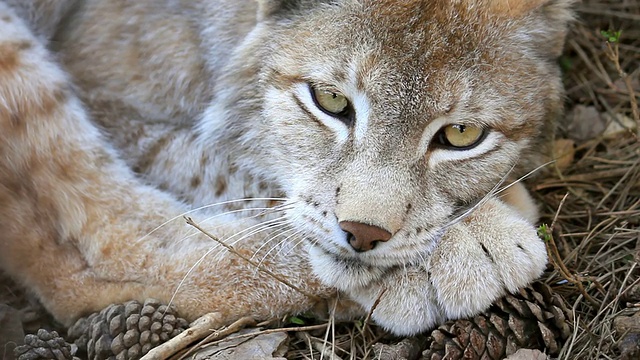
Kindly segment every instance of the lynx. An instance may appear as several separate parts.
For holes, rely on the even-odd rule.
[[[398,335],[415,334],[443,321],[480,312],[505,293],[512,292],[540,276],[546,265],[546,248],[536,235],[537,207],[518,178],[536,166],[554,120],[562,113],[562,87],[555,59],[561,53],[572,0],[176,0],[142,1],[82,0],[72,1],[2,0],[0,6],[0,268],[37,295],[47,310],[65,324],[111,303],[151,297],[175,304],[182,315],[191,319],[207,312],[219,312],[221,325],[248,314],[261,319],[336,306],[338,316],[354,316],[372,311],[372,320]],[[185,215],[214,236],[214,240],[184,222]],[[269,275],[268,271],[289,282],[291,287]]]

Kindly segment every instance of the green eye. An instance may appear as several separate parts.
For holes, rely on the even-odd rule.
[[[348,115],[349,109],[349,102],[345,96],[338,92],[320,89],[311,88],[312,96],[318,108],[331,115],[343,117]]]
[[[471,125],[453,124],[444,127],[438,132],[437,141],[442,145],[450,148],[459,149],[465,149],[473,147],[480,143],[485,133],[483,128]]]

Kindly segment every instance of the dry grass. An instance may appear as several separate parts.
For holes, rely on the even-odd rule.
[[[612,328],[612,319],[628,307],[621,297],[630,286],[640,282],[640,143],[637,131],[623,131],[608,139],[599,138],[578,142],[574,160],[566,169],[560,169],[533,187],[544,206],[544,218],[548,221],[557,215],[555,233],[563,263],[569,268],[575,280],[582,281],[587,295],[582,294],[576,286],[555,271],[548,275],[547,282],[573,306],[575,334],[565,345],[561,359],[614,359],[620,357],[615,343],[619,340]],[[626,117],[640,124],[637,105],[640,89],[640,1],[623,1],[585,1],[578,7],[581,20],[575,27],[569,37],[565,59],[570,65],[565,80],[570,108],[581,105],[595,108],[600,113]],[[619,43],[607,43],[600,30],[622,30]],[[561,125],[559,136],[569,138],[573,136],[565,126]],[[566,194],[566,201],[559,207]]]
[[[617,357],[615,344],[617,339],[613,334],[611,321],[626,305],[620,298],[626,289],[640,281],[638,265],[640,258],[640,142],[632,135],[609,141],[599,140],[588,141],[579,147],[579,155],[571,167],[546,179],[535,187],[545,206],[545,218],[549,221],[557,215],[554,231],[562,261],[570,272],[568,279],[556,270],[547,275],[547,282],[572,306],[574,315],[575,335],[566,345],[561,359],[596,359]],[[584,295],[575,284],[576,280],[581,283],[586,291]],[[566,194],[566,202],[559,206]]]

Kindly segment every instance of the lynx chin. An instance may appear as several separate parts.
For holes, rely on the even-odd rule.
[[[176,304],[181,315],[192,319],[206,312],[219,311],[222,325],[247,315],[262,319],[321,309],[337,299],[339,318],[366,314],[379,297],[371,317],[380,325],[399,335],[419,333],[447,319],[475,315],[507,292],[515,291],[541,275],[546,263],[545,245],[536,236],[537,209],[524,186],[515,180],[536,167],[555,120],[561,113],[563,92],[557,62],[571,16],[571,0],[118,0],[0,0],[0,268],[35,294],[56,318],[65,324],[111,303],[151,297]],[[185,214],[230,246],[313,296],[308,296],[285,286],[185,223]]]

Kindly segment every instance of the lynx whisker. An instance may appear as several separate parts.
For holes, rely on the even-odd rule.
[[[257,254],[266,246],[270,244],[272,241],[282,236],[287,233],[292,231],[296,229],[292,226],[288,226],[290,227],[272,236],[263,243],[254,253],[250,259],[254,259]],[[275,246],[278,246],[282,243],[280,242]]]
[[[284,255],[286,256],[292,252],[290,251],[292,251],[301,244],[308,238],[305,236],[303,231],[301,231],[293,235],[297,236],[302,234],[301,238],[296,242],[293,245]],[[310,244],[309,242],[309,247],[317,245],[318,241],[317,239],[311,239]],[[280,255],[280,251],[276,254],[276,255]]]
[[[216,245],[210,247],[189,269],[185,274],[177,286],[168,304],[170,306],[173,302],[179,291],[189,277],[193,272],[205,259],[208,256],[216,249],[220,250],[225,248],[219,243],[214,244]],[[244,238],[240,238],[228,245],[233,247],[233,246],[242,240]],[[266,226],[260,230],[256,231],[256,233],[270,228]],[[262,224],[257,225],[264,225],[264,223],[260,223]],[[235,233],[232,237],[236,235]],[[231,238],[230,236],[227,240]]]
[[[266,220],[262,222],[252,225],[229,236],[228,236],[226,240],[230,240],[241,235],[243,236],[240,238],[253,235],[258,232],[263,231],[273,225],[283,225],[288,224],[285,215],[277,218]]]
[[[240,242],[250,237],[262,232],[270,230],[274,230],[282,227],[287,225],[287,221],[283,221],[283,218],[278,218],[254,225],[248,228],[238,232],[226,238],[227,241],[232,239],[238,236],[243,233],[246,233],[233,241],[228,245],[234,246]],[[220,249],[221,251],[224,249]]]
[[[292,238],[299,235],[303,231],[296,231],[289,235],[279,242],[277,244],[267,251],[267,253],[263,255],[259,262],[259,264],[263,264],[262,263],[269,255],[274,249],[279,248],[281,248],[276,252],[275,256],[281,255],[280,254],[283,249],[284,248],[280,246]],[[283,235],[284,233],[295,229],[292,228],[288,230],[277,235],[274,239],[278,237]],[[288,251],[292,251],[297,246],[297,242],[296,244]],[[253,255],[256,256],[257,252]],[[289,252],[285,253],[288,254]]]
[[[193,272],[204,260],[207,256],[217,248],[216,246],[213,246],[204,253],[188,270],[182,278],[178,284],[171,297],[167,305],[168,307],[172,305],[178,293],[186,281]]]
[[[180,239],[176,242],[182,242],[192,238],[199,235],[201,233],[197,230]],[[216,232],[217,229],[219,229],[224,226],[235,223],[235,221],[217,225],[212,227],[208,227],[207,230],[211,232]],[[259,226],[265,223],[260,223],[252,226],[253,227]],[[236,244],[237,242],[238,241],[234,240],[233,244]],[[233,234],[233,236],[237,236],[237,232],[236,234]],[[243,230],[241,231],[246,231],[248,228]]]
[[[209,231],[214,232],[219,228],[223,226],[227,226],[235,223],[242,220],[250,219],[251,217],[246,218],[240,218],[233,221],[226,222],[206,229]],[[278,217],[280,218],[266,220],[263,222],[256,224],[244,229],[237,233],[232,235],[231,237],[238,235],[238,234],[251,229],[258,226],[263,225],[274,220],[278,219],[282,220],[284,217]],[[200,231],[195,230],[191,233],[176,242],[182,242],[200,234]],[[203,221],[209,220],[209,218]]]
[[[276,218],[278,219],[273,219],[256,224],[239,231],[229,236],[224,240],[231,241],[230,245],[235,245],[244,240],[259,233],[272,230],[281,228],[287,225],[286,221],[282,218]]]
[[[279,248],[279,249],[274,256],[275,257],[279,256],[279,255],[284,247],[282,245],[286,243],[290,239],[298,235],[300,233],[298,232],[294,232],[270,248],[260,259],[258,263],[260,267],[274,249]],[[274,239],[282,235],[284,232],[273,238]],[[286,230],[289,231],[294,229],[289,229],[291,230]],[[294,248],[293,246],[292,249]],[[256,255],[255,253],[254,256]]]
[[[463,220],[484,204],[493,196],[500,194],[509,188],[529,177],[536,172],[551,164],[556,162],[556,160],[552,160],[538,166],[502,188],[501,187],[506,181],[515,168],[517,161],[493,187],[489,192],[460,215],[456,217],[443,227],[444,230],[458,223]]]
[[[265,207],[249,208],[241,209],[237,209],[214,215],[206,218],[200,221],[200,224],[204,224],[216,218],[227,215],[232,214],[245,212],[255,210],[263,210],[258,213],[253,215],[244,217],[240,217],[218,224],[208,230],[215,231],[215,229],[232,224],[245,220],[258,218],[258,217],[274,213],[285,211],[291,208],[287,206],[272,207],[274,208]],[[199,233],[196,230],[195,234]]]
[[[228,250],[232,253],[248,263],[274,279],[279,282],[300,293],[312,299],[318,299],[320,298],[316,295],[308,292],[291,283],[282,277],[277,275],[268,269],[264,268],[260,268],[257,263],[236,250],[234,247],[226,243],[225,242],[201,227],[190,218],[185,218],[188,224],[194,227],[199,230],[205,235],[213,240],[217,242]]]
[[[290,208],[288,207],[282,207],[278,208],[272,207],[256,207],[254,208],[246,208],[230,210],[225,212],[216,214],[208,217],[202,220],[201,223],[208,222],[216,218],[224,216],[229,215],[247,212],[254,211],[259,211],[258,213],[248,216],[240,217],[232,221],[255,218],[272,213],[284,211]]]
[[[457,216],[448,222],[442,229],[447,229],[463,220],[470,215],[476,210],[487,202],[498,190],[502,184],[506,181],[513,170],[515,169],[517,162],[515,162],[511,167],[491,189],[482,198],[477,201],[461,214]]]
[[[516,184],[523,181],[535,173],[539,171],[545,167],[556,162],[556,160],[552,160],[538,166],[512,182],[511,183],[496,191],[494,195],[497,195],[505,191]]]
[[[210,204],[201,206],[187,211],[177,215],[167,220],[150,231],[139,239],[134,242],[139,243],[163,227],[172,222],[176,220],[199,211],[210,209],[214,207],[219,206],[240,202],[247,201],[281,201],[291,203],[291,199],[286,198],[268,197],[258,198],[247,198],[242,198],[233,200],[229,200]]]

